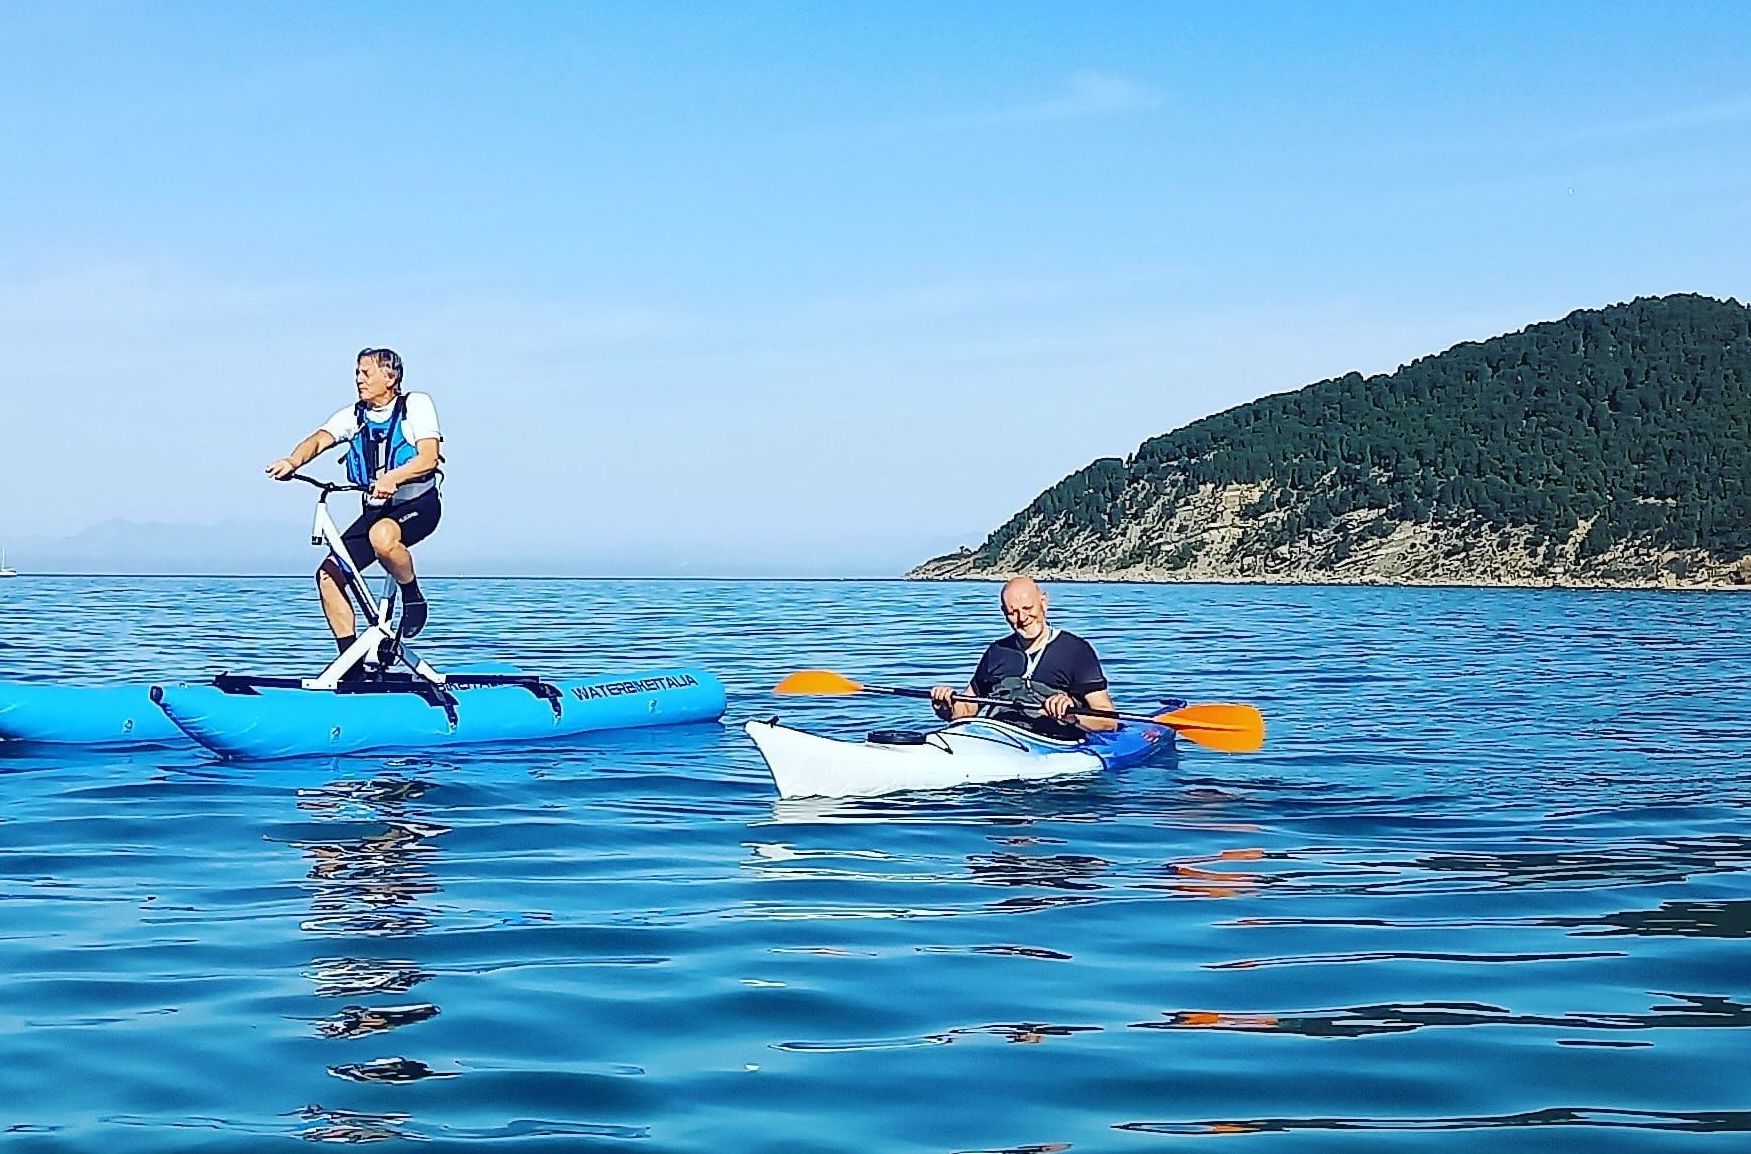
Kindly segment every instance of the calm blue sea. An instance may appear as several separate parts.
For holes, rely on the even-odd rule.
[[[1053,586],[1054,621],[1094,640],[1125,707],[1168,696],[1257,703],[1270,728],[1263,753],[1234,757],[1185,746],[1177,762],[1094,779],[855,802],[779,803],[739,720],[771,716],[845,736],[928,716],[895,698],[777,699],[766,691],[785,672],[820,666],[886,685],[964,681],[983,644],[1003,631],[995,586],[852,582],[432,580],[428,657],[509,660],[555,675],[699,662],[729,684],[727,724],[604,737],[589,744],[230,767],[185,749],[105,754],[0,750],[0,1148],[22,1151],[254,1151],[319,1140],[428,1151],[1151,1151],[1224,1135],[1247,1151],[1745,1151],[1751,1141],[1751,829],[1751,597],[1724,594],[1112,585]],[[0,583],[0,675],[105,682],[312,669],[330,654],[306,580],[25,578]]]

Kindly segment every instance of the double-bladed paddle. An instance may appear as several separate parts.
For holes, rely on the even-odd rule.
[[[1069,712],[1080,715],[1164,725],[1203,746],[1225,752],[1250,752],[1261,748],[1264,738],[1263,716],[1257,708],[1246,704],[1203,703],[1153,716],[1074,706]],[[789,695],[842,696],[865,692],[924,699],[931,698],[930,690],[865,685],[828,670],[807,670],[788,675],[774,689],[775,693]],[[1002,699],[969,696],[957,693],[954,700],[965,703],[1037,710],[1039,707]]]

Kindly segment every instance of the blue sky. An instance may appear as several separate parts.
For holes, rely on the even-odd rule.
[[[298,570],[309,566],[306,496],[259,471],[350,397],[352,353],[382,343],[404,353],[410,386],[433,393],[447,434],[446,525],[421,551],[429,572],[882,574],[971,543],[1067,472],[1216,410],[1351,370],[1370,372],[1576,309],[1672,291],[1751,296],[1751,25],[1741,4],[887,4],[0,4],[0,272],[0,536],[14,565]]]

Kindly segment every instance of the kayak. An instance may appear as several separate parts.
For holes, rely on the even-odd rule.
[[[90,745],[146,745],[184,742],[183,735],[152,700],[146,686],[83,686],[38,682],[0,681],[0,741]]]
[[[547,681],[479,671],[455,674],[445,693],[310,690],[292,687],[263,687],[262,682],[293,680],[218,677],[209,682],[139,686],[74,686],[42,682],[0,681],[0,741],[100,746],[181,744],[191,739],[221,757],[254,759],[548,739],[598,731],[718,720],[725,707],[725,689],[714,675],[696,667]],[[469,684],[497,676],[515,684]]]
[[[1170,753],[1175,749],[1173,730],[1161,725],[1131,723],[1075,741],[1042,737],[1023,727],[987,718],[970,718],[927,732],[901,730],[877,731],[861,742],[839,740],[789,728],[774,721],[750,721],[744,727],[767,763],[781,798],[871,796],[910,790],[933,790],[977,783],[1035,780],[1127,768]]]
[[[550,680],[524,679],[524,683],[469,685],[464,677],[455,677],[444,695],[354,690],[328,691],[255,685],[222,677],[208,683],[155,685],[148,692],[171,722],[191,739],[222,758],[255,760],[371,751],[539,741],[601,731],[719,720],[727,703],[723,683],[704,669],[681,667],[631,674]]]

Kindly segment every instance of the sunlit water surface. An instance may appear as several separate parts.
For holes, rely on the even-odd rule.
[[[884,685],[961,681],[1002,622],[989,584],[438,580],[426,653],[437,662],[503,658],[555,676],[698,662],[729,684],[727,722],[536,747],[227,767],[186,748],[106,753],[0,750],[0,1144],[11,1150],[254,1150],[308,1140],[422,1149],[697,1151],[1090,1151],[1158,1149],[1220,1134],[1250,1150],[1751,1150],[1751,660],[1746,597],[1726,594],[1113,586],[1054,587],[1055,621],[1096,641],[1122,706],[1172,697],[1255,702],[1269,719],[1265,751],[1240,757],[1184,746],[1178,761],[1091,779],[853,802],[780,803],[739,721],[772,716],[836,735],[926,720],[915,704],[890,698],[778,699],[766,692],[787,671],[823,666]],[[328,655],[306,582],[249,579],[18,579],[0,586],[0,676],[107,682],[310,669]]]

